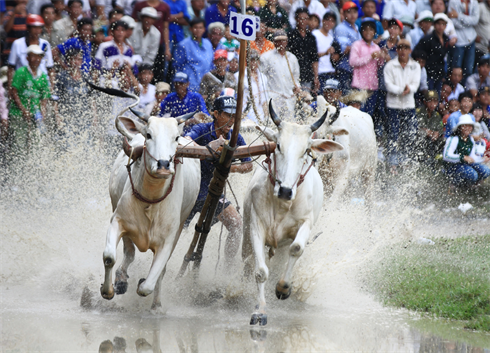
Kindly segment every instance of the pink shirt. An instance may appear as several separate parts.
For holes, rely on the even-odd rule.
[[[378,60],[372,58],[371,54],[380,50],[379,46],[373,42],[369,45],[363,40],[354,41],[350,52],[349,63],[353,68],[353,74],[352,87],[360,89],[378,90],[378,83],[377,68],[384,63],[384,59]]]

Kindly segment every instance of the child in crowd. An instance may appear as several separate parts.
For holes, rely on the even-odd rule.
[[[416,111],[421,139],[420,140],[420,150],[423,154],[421,160],[427,160],[429,163],[434,161],[435,156],[441,152],[444,145],[444,128],[441,116],[436,110],[439,101],[439,97],[436,91],[430,90],[432,91],[427,91],[424,97],[424,106],[417,108]]]
[[[479,124],[475,124],[475,126],[471,136],[472,136],[475,141],[475,163],[484,163],[485,161],[487,146],[488,142],[484,139],[483,135],[483,131],[481,125]]]
[[[452,99],[447,103],[448,107],[447,112],[443,117],[443,123],[445,127],[447,123],[447,121],[448,119],[451,114],[456,112],[459,111],[460,107],[460,104],[458,100],[456,99]]]
[[[452,91],[453,91],[453,87],[452,83],[447,81],[443,83],[441,90],[440,96],[440,100],[438,108],[439,113],[444,116],[448,113],[448,109],[449,97]],[[455,97],[455,99],[459,99],[459,95],[458,97]]]
[[[239,50],[240,42],[233,37],[230,32],[229,24],[225,24],[225,29],[224,36],[220,41],[221,44],[227,51],[234,52]]]
[[[455,68],[452,68],[449,76],[449,80],[452,85],[452,91],[448,97],[448,101],[454,98],[457,99],[459,96],[459,94],[463,93],[465,90],[463,86],[460,83],[463,77],[463,73],[462,69],[458,67],[453,67]]]
[[[318,15],[316,14],[312,14],[309,16],[309,20],[308,27],[310,31],[312,31],[317,29],[320,28],[320,19]]]
[[[160,112],[160,106],[161,102],[165,99],[170,92],[170,86],[168,83],[164,82],[158,82],[155,87],[155,96],[153,101],[148,104],[145,108],[145,114],[152,116],[158,116]]]
[[[483,164],[489,162],[490,158],[485,156],[481,159],[476,155],[477,147],[475,140],[471,135],[474,129],[475,124],[472,119],[468,114],[464,114],[459,119],[457,124],[446,142],[443,154],[443,159],[446,163],[445,168],[445,172],[451,182],[455,186],[470,186],[479,184],[490,175],[490,168]]]
[[[475,103],[472,108],[471,112],[475,118],[475,122],[476,122],[478,126],[479,124],[484,138],[488,141],[490,141],[490,133],[488,128],[484,122],[482,121],[483,115],[483,108],[480,103]]]
[[[454,130],[456,125],[458,124],[458,121],[462,115],[468,115],[474,122],[475,118],[470,112],[473,106],[473,98],[471,92],[464,92],[459,95],[458,99],[460,104],[460,110],[451,114],[447,120],[446,124],[445,137],[448,138]]]
[[[139,92],[140,101],[137,107],[139,111],[144,111],[147,105],[154,101],[155,97],[155,86],[150,83],[153,79],[154,75],[153,74],[153,69],[152,65],[148,64],[141,64],[138,69],[139,69],[138,77],[139,85],[138,83],[139,88]]]

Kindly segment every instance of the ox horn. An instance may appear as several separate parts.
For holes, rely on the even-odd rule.
[[[191,113],[188,113],[175,118],[177,120],[178,124],[180,124],[193,117],[198,111],[198,110],[195,111]]]
[[[131,107],[130,106],[130,111],[139,118],[147,123],[150,117],[150,116],[141,112],[137,110],[135,110]]]
[[[329,109],[328,108],[321,118],[314,123],[310,126],[312,132],[315,132],[325,121],[328,115],[329,111]]]
[[[272,103],[272,99],[270,99],[269,104],[269,109],[270,115],[272,119],[275,124],[278,128],[282,121],[276,114],[273,108]]]

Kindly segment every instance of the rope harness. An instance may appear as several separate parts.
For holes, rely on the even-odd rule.
[[[275,176],[277,175],[276,168],[276,156],[274,153],[274,173],[272,173],[272,169],[271,167],[272,161],[270,157],[271,153],[269,146],[265,146],[266,152],[266,158],[262,161],[262,165],[267,164],[268,169],[269,179],[274,188],[276,182],[281,184],[281,181]],[[317,160],[316,158],[312,158],[311,162],[304,174],[300,174],[292,186],[296,185],[298,187],[303,183],[306,176],[312,166],[314,166]],[[305,164],[306,160],[301,169],[302,171]]]
[[[163,201],[172,191],[175,178],[177,172],[176,168],[171,180],[170,185],[165,194],[160,198],[151,200],[151,199],[146,198],[140,193],[136,190],[132,178],[131,171],[131,167],[135,161],[131,162],[133,152],[135,148],[131,146],[131,151],[129,156],[128,163],[126,166],[128,173],[129,178],[132,189],[132,194],[139,200],[146,203],[153,204],[159,203]],[[160,179],[155,177],[148,171],[145,156],[147,153],[149,157],[156,161],[158,160],[147,151],[146,144],[143,147],[143,158],[145,170],[150,177],[156,179]],[[175,158],[174,161],[174,165],[182,163],[179,159]]]

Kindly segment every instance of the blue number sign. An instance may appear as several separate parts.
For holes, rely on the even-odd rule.
[[[240,13],[230,12],[230,30],[231,34],[237,38],[247,40],[255,40],[256,32],[260,25],[260,18],[255,16],[238,14]]]

